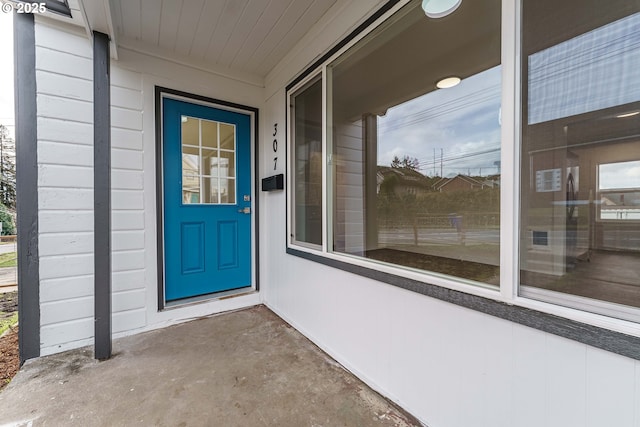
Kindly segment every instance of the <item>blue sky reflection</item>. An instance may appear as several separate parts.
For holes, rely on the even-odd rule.
[[[438,89],[399,105],[388,109],[386,115],[379,118],[378,149],[378,164],[388,166],[395,155],[401,158],[406,155],[419,159],[422,174],[440,176],[440,157],[442,148],[443,168],[443,176],[454,176],[458,173],[484,176],[499,173],[497,163],[500,159],[500,129],[501,67],[497,66],[465,79],[457,87],[446,89]],[[436,158],[434,164],[434,149]]]

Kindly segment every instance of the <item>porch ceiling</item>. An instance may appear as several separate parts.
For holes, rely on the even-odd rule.
[[[191,63],[230,75],[237,74],[251,80],[261,81],[314,24],[318,21],[337,0],[117,0],[111,0],[111,8],[118,46]]]

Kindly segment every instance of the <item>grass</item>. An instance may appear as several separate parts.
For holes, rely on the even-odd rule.
[[[0,268],[3,267],[13,267],[17,266],[17,256],[16,252],[9,252],[11,253],[0,254]]]
[[[18,322],[18,314],[16,311],[11,317],[4,319],[0,320],[0,336],[7,330]]]

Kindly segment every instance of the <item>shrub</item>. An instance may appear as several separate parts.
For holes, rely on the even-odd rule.
[[[0,223],[2,223],[2,235],[12,235],[16,234],[16,229],[14,220],[12,215],[4,205],[0,205]]]

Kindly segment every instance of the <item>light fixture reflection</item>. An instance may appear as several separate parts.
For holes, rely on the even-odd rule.
[[[431,18],[441,18],[446,16],[454,12],[461,4],[462,0],[422,0],[422,8],[427,16]]]
[[[436,82],[436,87],[442,89],[451,88],[457,85],[461,82],[460,78],[455,76],[451,76],[451,77],[444,78]]]
[[[618,118],[625,118],[635,116],[639,114],[640,114],[640,111],[633,111],[635,112],[631,112],[622,114],[615,116]]]

